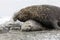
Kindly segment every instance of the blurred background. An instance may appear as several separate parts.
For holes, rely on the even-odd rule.
[[[4,21],[5,20],[10,20],[7,18],[9,18],[16,12],[22,8],[23,8],[27,6],[34,5],[39,5],[46,4],[58,6],[60,7],[60,0],[0,0],[0,18],[1,18],[3,18]],[[1,23],[1,21],[2,19],[1,19],[0,20]]]
[[[0,0],[0,17],[4,17],[7,16],[7,17],[11,16],[17,11],[24,7],[32,5],[37,5],[46,4],[53,5],[60,6],[60,0]]]

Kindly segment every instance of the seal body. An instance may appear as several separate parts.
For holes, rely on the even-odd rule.
[[[59,24],[58,26],[58,22],[60,22],[60,8],[55,6],[49,5],[32,5],[34,6],[30,6],[22,9],[15,14],[13,18],[14,21],[18,20],[24,22],[31,19],[32,20],[34,20],[38,22],[45,27],[52,28],[52,27],[56,29],[60,29]]]

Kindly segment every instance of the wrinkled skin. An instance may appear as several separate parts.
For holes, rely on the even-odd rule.
[[[49,5],[33,5],[35,6],[30,6],[22,9],[15,14],[13,18],[14,21],[18,20],[24,22],[30,19],[33,20],[37,21],[38,22],[43,26],[49,28],[51,28],[60,29],[60,25],[59,27],[58,22],[60,22],[60,8],[55,6]]]

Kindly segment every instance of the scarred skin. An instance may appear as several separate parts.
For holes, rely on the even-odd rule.
[[[60,8],[55,6],[49,5],[32,5],[34,6],[30,6],[22,9],[15,14],[14,15],[13,19],[14,21],[18,20],[24,22],[31,19],[32,20],[34,20],[38,22],[44,27],[51,28],[60,29],[59,24],[58,26],[58,22],[60,22]]]

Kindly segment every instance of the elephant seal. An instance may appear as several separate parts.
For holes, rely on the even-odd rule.
[[[47,29],[41,26],[43,25],[39,25],[41,24],[33,20],[27,20],[27,21],[23,23],[21,27],[21,31],[40,31],[45,30]]]
[[[34,5],[32,6],[31,6],[23,8],[15,14],[14,15],[13,19],[14,21],[18,20],[22,22],[24,22],[31,19],[32,20],[34,20],[40,23],[41,25],[50,29],[50,28],[59,29],[60,29],[60,25],[59,27],[58,22],[60,22],[60,8],[52,5]]]

